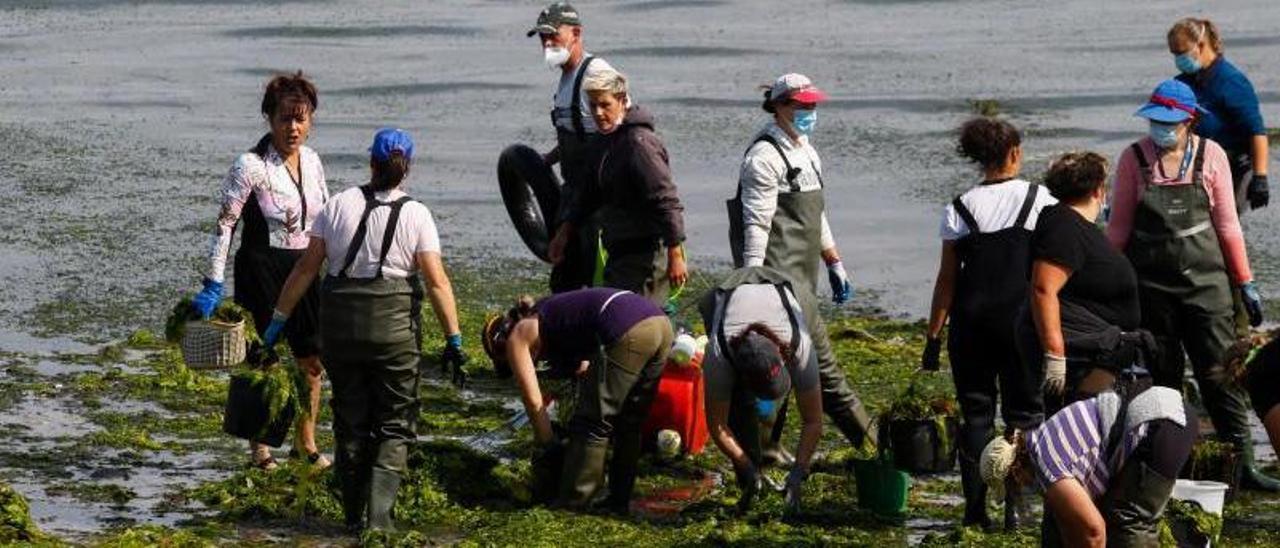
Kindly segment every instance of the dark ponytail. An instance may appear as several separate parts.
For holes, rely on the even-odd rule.
[[[373,160],[370,187],[376,192],[389,190],[399,186],[409,172],[411,161],[401,150],[393,150],[390,157],[384,161]]]
[[[763,103],[761,108],[766,112],[772,114],[776,114],[776,110],[772,95],[772,89],[767,86],[763,93]]]

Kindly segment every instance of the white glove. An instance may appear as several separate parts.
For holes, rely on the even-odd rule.
[[[1066,358],[1062,356],[1058,356],[1048,353],[1044,355],[1045,378],[1043,387],[1046,392],[1052,395],[1060,395],[1065,391],[1066,371]]]

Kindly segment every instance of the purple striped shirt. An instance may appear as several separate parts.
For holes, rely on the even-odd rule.
[[[1123,447],[1114,462],[1107,463],[1103,454],[1103,446],[1109,433],[1103,431],[1096,397],[1076,402],[1062,409],[1029,435],[1026,441],[1029,454],[1036,467],[1038,481],[1042,490],[1063,479],[1075,478],[1084,486],[1091,497],[1096,499],[1106,492],[1112,469],[1119,469],[1137,445],[1146,436],[1147,424],[1143,423],[1125,434]]]

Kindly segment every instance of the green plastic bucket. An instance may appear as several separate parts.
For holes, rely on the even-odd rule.
[[[854,467],[858,506],[880,516],[890,518],[900,518],[904,516],[907,508],[907,497],[911,482],[910,476],[894,467],[891,459],[882,458],[871,460],[854,460]]]

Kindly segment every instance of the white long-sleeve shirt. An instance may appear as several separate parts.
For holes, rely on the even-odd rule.
[[[266,224],[266,238],[271,248],[305,250],[309,242],[308,230],[329,197],[324,170],[318,155],[308,147],[304,146],[300,148],[301,192],[288,171],[283,159],[271,146],[263,157],[251,152],[240,154],[221,183],[221,206],[216,227],[210,240],[204,274],[208,279],[220,282],[224,281],[225,269],[234,230],[245,207],[259,207]],[[248,203],[251,198],[257,201],[253,204]]]
[[[760,141],[753,144],[745,155],[741,165],[739,181],[743,211],[744,240],[743,253],[745,266],[760,266],[764,264],[771,226],[776,211],[779,193],[792,193],[792,185],[786,179],[786,164],[776,148],[766,142]],[[801,170],[795,180],[801,193],[821,189],[821,160],[806,136],[802,135],[793,141],[772,119],[757,135],[769,134],[774,138],[792,166]],[[821,219],[821,245],[824,250],[834,248],[836,244],[824,210]]]

